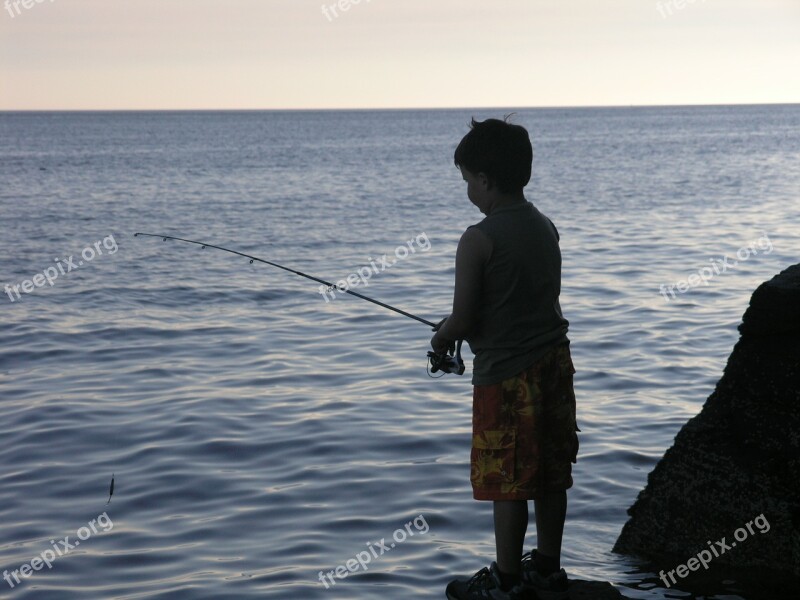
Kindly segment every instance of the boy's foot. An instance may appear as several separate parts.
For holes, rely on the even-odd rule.
[[[500,575],[497,565],[494,561],[489,568],[484,568],[468,579],[456,579],[447,585],[446,594],[448,600],[537,600],[536,594],[531,590],[525,590],[520,584],[509,591],[502,591]]]
[[[566,573],[563,568],[545,575],[541,571],[541,566],[537,564],[538,551],[535,549],[523,555],[521,566],[521,580],[525,588],[534,590],[542,600],[556,600],[568,598],[568,581]]]

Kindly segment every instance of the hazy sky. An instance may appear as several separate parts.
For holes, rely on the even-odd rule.
[[[360,0],[341,0],[349,10],[332,9],[339,0],[0,0],[7,3],[0,13],[0,109],[277,108],[552,106],[800,102],[800,0],[581,0]]]

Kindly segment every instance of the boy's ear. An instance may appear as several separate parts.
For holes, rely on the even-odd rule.
[[[477,174],[478,180],[481,186],[484,191],[490,191],[492,188],[492,182],[485,173],[481,172]]]

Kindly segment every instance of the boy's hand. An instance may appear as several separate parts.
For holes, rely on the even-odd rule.
[[[454,340],[448,340],[440,336],[439,332],[448,319],[450,317],[446,317],[433,327],[433,331],[437,333],[432,338],[430,343],[433,350],[436,354],[443,354],[449,352],[454,352],[455,344]]]
[[[437,331],[432,338],[430,343],[433,350],[436,354],[443,354],[448,353],[452,354],[455,350],[455,341],[442,338]],[[437,326],[437,327],[441,327],[441,323]]]

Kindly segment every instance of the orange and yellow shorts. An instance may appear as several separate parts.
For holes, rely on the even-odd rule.
[[[572,463],[576,462],[579,444],[577,435],[576,404],[573,386],[574,369],[568,343],[555,346],[530,367],[517,375],[497,384],[473,386],[473,432],[471,456],[471,479],[474,499],[479,500],[522,500],[535,499],[545,492],[566,490],[572,486]]]

